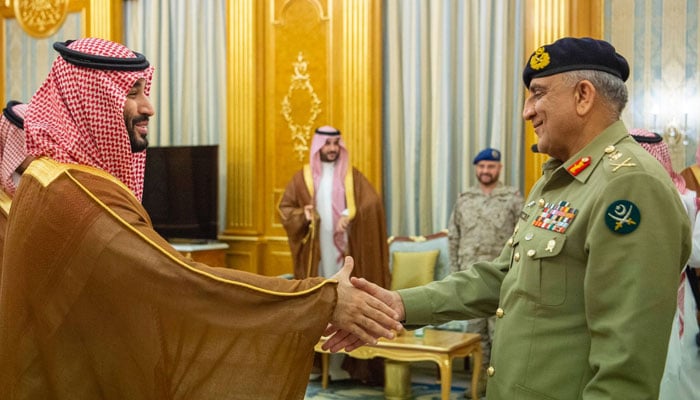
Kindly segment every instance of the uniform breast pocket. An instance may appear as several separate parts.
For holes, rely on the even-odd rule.
[[[540,305],[554,306],[562,304],[566,297],[566,267],[562,262],[560,255],[565,244],[566,236],[551,233],[542,235],[542,237],[525,244],[522,250],[525,254],[521,272],[524,282],[524,289],[528,296]]]

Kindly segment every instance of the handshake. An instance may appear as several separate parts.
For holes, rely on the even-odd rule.
[[[345,257],[345,263],[339,272],[332,277],[338,281],[337,294],[337,301],[330,323],[323,334],[330,337],[323,345],[323,349],[335,352],[342,350],[351,351],[365,344],[375,344],[380,337],[391,339],[404,328],[400,322],[405,316],[405,310],[401,298],[397,292],[387,290],[362,278],[350,277],[355,263],[351,257]]]

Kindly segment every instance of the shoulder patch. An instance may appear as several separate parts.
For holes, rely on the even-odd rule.
[[[632,232],[637,229],[641,221],[641,214],[637,206],[629,200],[616,200],[608,206],[605,217],[606,224],[612,232],[622,234],[627,234]]]

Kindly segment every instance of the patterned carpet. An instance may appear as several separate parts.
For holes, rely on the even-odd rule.
[[[383,386],[363,386],[354,381],[348,381],[330,382],[328,388],[323,390],[320,380],[310,381],[306,393],[305,400],[348,400],[352,399],[373,400],[385,400]],[[417,362],[411,364],[412,387],[411,392],[413,400],[440,400],[440,385],[436,381],[436,365],[431,362]],[[470,375],[464,371],[463,364],[457,362],[453,374],[453,382],[450,399],[465,399],[464,394],[466,388],[470,387]]]
[[[305,400],[345,400],[351,399],[374,400],[384,400],[384,393],[382,387],[361,386],[348,381],[349,382],[341,382],[331,383],[327,389],[323,390],[320,382],[310,382],[307,388]],[[440,400],[440,386],[436,384],[413,383],[412,388],[412,399],[419,400]],[[465,387],[453,387],[450,399],[464,399]]]

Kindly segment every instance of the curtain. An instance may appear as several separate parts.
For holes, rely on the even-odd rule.
[[[144,54],[155,69],[150,96],[156,113],[149,125],[149,146],[219,145],[218,170],[218,222],[220,227],[225,225],[226,183],[226,142],[227,136],[226,121],[226,0],[193,1],[185,0],[142,0],[124,2],[123,14],[125,45],[133,50]]]
[[[226,138],[226,0],[199,1],[177,0],[141,0],[124,2],[124,29],[125,45],[133,50],[143,53],[156,69],[151,94],[156,113],[151,124],[153,134],[150,145],[201,145],[220,144],[223,149]]]
[[[15,100],[27,103],[46,78],[53,62],[59,54],[53,48],[54,42],[79,39],[82,35],[84,22],[80,13],[69,13],[60,29],[47,38],[38,39],[27,34],[13,17],[4,20],[4,32],[0,37],[4,40],[5,56],[5,101]]]
[[[630,63],[631,75],[627,82],[629,93],[629,101],[622,118],[628,128],[645,128],[662,134],[669,145],[674,169],[679,171],[695,162],[695,152],[698,141],[698,129],[700,125],[700,116],[697,112],[700,102],[699,92],[700,84],[698,65],[698,51],[700,47],[700,39],[698,32],[700,0],[606,0],[604,8],[604,35]]]
[[[471,160],[482,148],[493,147],[501,150],[504,167],[500,179],[510,186],[523,187],[522,163],[524,126],[521,116],[524,91],[521,74],[524,63],[524,0],[384,0],[384,142],[384,191],[389,235],[412,235],[427,234],[446,228],[454,204],[458,194],[477,182]]]

